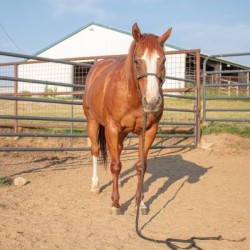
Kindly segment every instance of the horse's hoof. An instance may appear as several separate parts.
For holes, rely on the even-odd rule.
[[[117,215],[122,215],[122,213],[121,208],[111,207],[110,212],[110,214]]]
[[[148,209],[146,205],[145,206],[144,202],[141,202],[139,210],[142,215],[147,215],[149,210]],[[137,213],[137,206],[135,206],[135,213]]]
[[[140,207],[140,211],[142,215],[147,215],[148,213],[148,208],[146,207]]]
[[[95,187],[91,188],[90,192],[93,194],[99,194],[100,193],[100,189],[98,187]]]

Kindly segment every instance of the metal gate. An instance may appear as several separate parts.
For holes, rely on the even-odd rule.
[[[0,51],[0,56],[10,57],[14,62],[0,64],[0,136],[5,140],[13,137],[16,143],[1,143],[0,151],[82,151],[90,149],[86,137],[86,120],[83,113],[81,97],[84,92],[84,85],[88,71],[95,61],[105,58],[105,57],[74,58],[62,60],[58,60]],[[166,58],[166,77],[164,93],[165,105],[164,111],[155,143],[152,149],[196,147],[200,139],[200,50],[195,50],[168,52]],[[125,149],[130,150],[137,149],[137,144],[133,139],[135,135],[129,134]],[[54,138],[55,142],[41,145],[38,138]],[[28,145],[19,144],[20,139],[29,138]],[[58,138],[64,141],[59,142]]]
[[[245,66],[241,65],[241,70],[237,69],[236,67],[226,63],[224,59],[229,57],[231,58],[247,56],[250,56],[250,53],[236,53],[230,54],[213,55],[206,58],[203,64],[203,122],[233,122],[250,123],[250,88],[249,77],[250,67]],[[217,70],[209,70],[208,64],[210,59],[217,59],[222,60],[226,68],[222,68],[221,64],[218,62],[217,66]]]

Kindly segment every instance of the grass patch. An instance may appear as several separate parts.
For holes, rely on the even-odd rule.
[[[38,130],[43,133],[44,131],[44,133],[57,134],[59,133],[60,135],[60,133],[71,134],[71,129],[65,129],[57,128],[59,129],[53,128],[43,128]],[[84,129],[73,128],[72,133],[75,134],[80,134],[87,133],[87,131],[88,130]]]
[[[80,134],[87,133],[86,129],[73,129],[73,134]],[[62,132],[65,133],[70,134],[71,132],[71,130],[70,129],[66,129]]]
[[[247,137],[250,138],[250,127],[238,124],[217,124],[211,123],[207,125],[204,125],[202,128],[202,133],[205,134],[211,134],[224,133],[235,134],[243,137]]]
[[[10,185],[10,184],[9,180],[5,179],[7,178],[1,177],[0,178],[0,187],[2,187]]]

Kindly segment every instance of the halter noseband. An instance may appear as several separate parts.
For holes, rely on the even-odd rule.
[[[159,79],[161,83],[163,83],[165,79],[165,77],[161,77],[160,74],[152,73],[143,73],[145,74],[140,74],[136,75],[137,80],[141,79],[141,78],[150,76],[154,76]],[[138,92],[141,96],[142,95],[139,84],[139,83],[138,81],[136,85],[137,87]]]
[[[154,76],[159,79],[161,83],[164,82],[165,78],[166,77],[162,77],[158,74],[152,73],[145,73],[143,74],[138,74],[136,77],[138,80],[144,77],[150,76]]]

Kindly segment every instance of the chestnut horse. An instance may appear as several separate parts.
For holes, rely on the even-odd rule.
[[[129,132],[133,132],[139,136],[139,159],[136,165],[137,167],[138,181],[136,191],[136,203],[140,185],[140,181],[142,173],[142,136],[143,118],[144,112],[147,112],[144,152],[144,170],[146,170],[146,160],[149,149],[155,138],[158,127],[158,124],[163,112],[163,99],[162,86],[165,75],[165,55],[163,47],[165,42],[171,34],[172,27],[160,37],[152,34],[141,34],[140,30],[136,22],[132,28],[132,35],[134,40],[131,45],[127,56],[122,57],[115,59],[107,59],[100,61],[93,66],[90,70],[86,80],[86,85],[83,103],[84,112],[87,119],[87,131],[91,141],[91,152],[93,160],[92,192],[99,192],[99,180],[97,174],[97,159],[100,150],[102,154],[102,159],[106,162],[108,149],[111,160],[110,167],[113,179],[112,206],[110,210],[117,214],[121,212],[120,208],[118,184],[119,175],[121,171],[121,164],[120,157],[123,147],[123,141]],[[141,205],[145,210],[145,205],[142,200]]]

